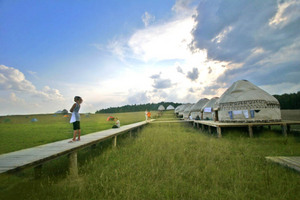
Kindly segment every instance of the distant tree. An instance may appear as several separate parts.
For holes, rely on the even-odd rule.
[[[281,109],[300,109],[300,91],[296,92],[298,93],[285,94],[287,93],[280,95],[272,95],[279,101]]]
[[[144,104],[136,105],[138,104],[131,105],[127,105],[119,107],[112,107],[104,109],[99,109],[101,110],[96,111],[96,113],[113,113],[130,112],[145,111],[146,109],[151,111],[158,110],[159,105],[163,105],[165,108],[169,105],[171,105],[175,107],[175,108],[179,105],[181,105],[181,103],[167,102],[161,102],[159,103],[152,103]]]

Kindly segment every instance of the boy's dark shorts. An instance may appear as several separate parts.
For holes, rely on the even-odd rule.
[[[77,121],[73,122],[73,130],[77,130],[80,129],[80,121]]]

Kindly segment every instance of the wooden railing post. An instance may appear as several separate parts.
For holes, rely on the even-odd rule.
[[[252,138],[253,136],[253,129],[251,125],[249,125],[248,128],[249,133],[249,137]]]
[[[73,151],[75,152],[71,152],[69,155],[69,176],[72,177],[76,177],[78,176],[78,172],[77,157],[77,151]]]
[[[113,147],[116,147],[117,145],[117,136],[114,136],[113,139]]]
[[[217,130],[218,138],[221,138],[222,137],[222,133],[221,128],[220,126],[217,126]]]

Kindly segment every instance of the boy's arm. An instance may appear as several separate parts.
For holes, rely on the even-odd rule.
[[[75,110],[76,104],[77,103],[74,103],[70,110],[70,112],[73,112],[74,108]]]

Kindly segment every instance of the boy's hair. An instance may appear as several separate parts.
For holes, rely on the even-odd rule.
[[[81,99],[81,97],[79,96],[75,96],[74,99],[75,102]]]

